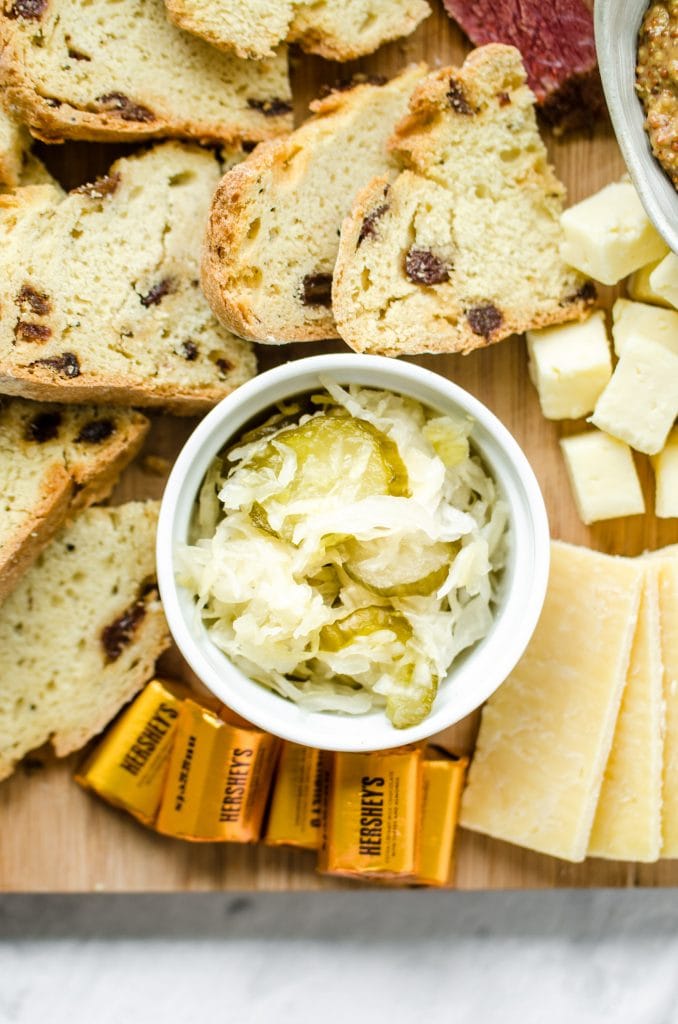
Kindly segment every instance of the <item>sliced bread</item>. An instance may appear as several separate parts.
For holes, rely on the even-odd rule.
[[[71,407],[9,399],[0,404],[0,602],[3,600],[71,512],[108,496],[121,472],[139,450],[149,427],[148,419],[136,412],[103,407]]]
[[[155,586],[155,540],[158,506],[153,502],[85,510],[52,541],[0,607],[0,778],[6,777],[23,755],[50,740],[59,757],[74,751],[99,732],[152,675],[157,657],[169,644],[169,636]]]
[[[255,372],[255,359],[250,347],[223,328],[213,316],[199,286],[199,253],[211,196],[220,176],[220,164],[212,152],[172,141],[115,163],[106,177],[63,196],[51,186],[31,186],[0,197],[0,239],[4,256],[0,285],[0,392],[41,400],[82,403],[90,402],[163,407],[178,414],[196,413],[209,408]]]
[[[330,306],[332,275],[337,252],[341,222],[349,210],[357,187],[396,166],[386,149],[386,141],[397,120],[406,112],[409,95],[427,70],[421,65],[410,67],[385,85],[363,82],[345,91],[337,90],[313,104],[314,116],[285,139],[265,143],[223,177],[212,203],[203,262],[203,287],[216,315],[231,331],[245,338],[272,343],[330,338],[337,335]]]
[[[242,57],[260,59],[272,55],[281,41],[298,42],[303,50],[334,60],[345,61],[374,52],[384,42],[410,34],[430,12],[429,4],[422,0],[320,0],[250,0],[247,4],[239,0],[165,0],[169,16],[176,25],[205,39],[220,48],[233,51]]]
[[[580,318],[596,293],[586,280],[564,264],[559,254],[560,222],[564,190],[550,165],[536,125],[533,95],[526,85],[521,56],[515,48],[494,44],[472,51],[461,68],[443,68],[428,76],[412,96],[409,115],[397,127],[390,145],[403,170],[392,182],[378,177],[360,191],[343,226],[334,278],[333,307],[340,335],[356,351],[392,354],[424,352],[467,352],[528,329]]]
[[[0,66],[2,86],[9,109],[39,137],[51,142],[68,138],[98,140],[137,140],[169,135],[215,141],[242,138],[259,141],[291,129],[291,97],[284,49],[255,66],[232,55],[217,52],[204,41],[179,30],[169,20],[162,0],[8,0],[0,8]]]

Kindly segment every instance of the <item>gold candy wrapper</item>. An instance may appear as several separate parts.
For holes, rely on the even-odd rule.
[[[145,824],[152,825],[160,803],[182,700],[176,693],[182,690],[180,686],[155,679],[148,685],[121,716],[103,740],[90,755],[74,777],[84,787],[94,791],[109,803],[127,810]]]
[[[449,884],[452,866],[452,857],[460,800],[469,758],[458,758],[438,748],[430,748],[425,753],[422,768],[416,865],[414,875],[410,881],[414,884],[443,887]]]
[[[185,700],[176,732],[164,793],[156,824],[156,830],[164,834],[193,841],[253,842],[259,839],[280,741],[270,735],[251,728],[232,725],[190,700]]]
[[[305,747],[292,743],[284,743],[277,772],[265,840],[267,845],[275,846],[286,845],[318,851],[321,845],[324,819],[326,815],[332,754],[327,752]]]
[[[416,864],[416,839],[422,753],[420,749],[409,747],[382,752],[358,754],[336,753],[334,757],[327,827],[319,860],[319,869],[328,873],[360,878],[394,878],[413,875]]]

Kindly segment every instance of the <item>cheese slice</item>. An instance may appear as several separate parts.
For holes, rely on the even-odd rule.
[[[626,683],[609,759],[605,770],[589,846],[589,855],[612,859],[653,862],[659,858],[661,845],[663,719],[662,668],[660,644],[658,565],[648,564]]]
[[[643,573],[642,560],[616,558],[556,541],[551,548],[551,569],[546,601],[535,634],[517,667],[486,705],[462,807],[461,824],[475,831],[572,861],[584,860],[621,700],[638,611]]]
[[[663,686],[666,719],[665,730],[663,770],[663,791],[662,858],[678,858],[678,551],[674,548],[665,554],[659,553],[661,648],[664,669]]]

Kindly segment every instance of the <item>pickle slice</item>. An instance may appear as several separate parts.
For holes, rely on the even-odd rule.
[[[435,592],[445,581],[451,564],[459,549],[459,543],[430,542],[423,533],[398,538],[385,537],[364,541],[350,540],[346,546],[348,557],[344,565],[347,574],[357,582],[381,596],[389,597],[426,596]]]
[[[249,513],[250,518],[255,526],[259,529],[273,536],[278,536],[270,525],[266,511],[262,505],[258,502],[254,502],[251,507]]]
[[[336,566],[329,564],[321,567],[314,575],[308,577],[307,582],[319,592],[323,599],[324,603],[331,606],[337,600],[341,588],[341,584]]]
[[[408,493],[407,472],[394,442],[385,434],[366,421],[350,417],[344,418],[323,413],[307,421],[303,425],[281,431],[275,440],[295,451],[297,458],[297,468],[293,480],[275,496],[278,502],[294,501],[298,499],[334,496],[352,501],[377,494],[404,496]],[[277,472],[282,465],[282,455],[271,443],[257,459],[258,467],[269,466]],[[353,472],[356,466],[363,467],[360,475]]]
[[[446,467],[452,468],[469,458],[470,450],[468,438],[469,423],[455,423],[449,416],[432,418],[424,426],[422,432]]]
[[[387,716],[396,728],[407,728],[418,724],[428,716],[431,710],[437,691],[438,684],[435,676],[431,675],[428,682],[416,684],[412,683],[406,684],[398,692],[390,694],[387,700],[386,709]]]
[[[323,626],[319,635],[321,649],[328,651],[335,652],[343,649],[360,637],[367,636],[381,630],[391,630],[398,640],[404,644],[411,638],[412,633],[410,625],[404,617],[388,609],[376,606],[369,606],[355,611],[331,624]]]

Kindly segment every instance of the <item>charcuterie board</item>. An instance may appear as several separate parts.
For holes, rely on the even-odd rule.
[[[349,884],[315,874],[312,854],[291,850],[219,844],[194,845],[157,836],[78,788],[71,779],[77,757],[61,762],[41,753],[25,762],[0,789],[0,891],[95,891],[276,890],[344,887]],[[467,356],[426,356],[415,360],[456,382],[482,400],[510,429],[527,454],[544,492],[553,536],[610,553],[630,555],[678,541],[677,520],[657,520],[652,513],[589,527],[582,526],[574,507],[558,443],[565,432],[575,432],[582,424],[545,421],[527,374],[524,340],[514,339]],[[653,886],[678,884],[678,865],[669,860],[650,867],[592,859],[576,866],[463,831],[459,831],[454,882],[458,889],[537,888],[563,886]],[[413,35],[351,65],[337,65],[293,52],[291,59],[297,119],[301,119],[321,86],[358,71],[391,75],[409,61],[426,60],[432,67],[461,61],[469,45],[435,0],[433,13]],[[610,127],[603,123],[592,134],[560,139],[546,136],[551,158],[574,203],[622,174],[624,165]],[[125,473],[112,500],[160,496],[168,469],[195,422],[156,415],[143,453]],[[121,148],[101,145],[68,144],[61,147],[41,147],[41,157],[68,187],[76,186],[103,172]],[[261,369],[304,355],[343,348],[339,342],[258,348]],[[443,735],[447,745],[460,753],[472,751],[479,715],[474,715]],[[167,673],[189,675],[176,651],[166,654],[161,665]],[[649,510],[653,507],[646,464],[640,468]],[[602,300],[608,307],[614,296],[613,289],[602,289]]]

